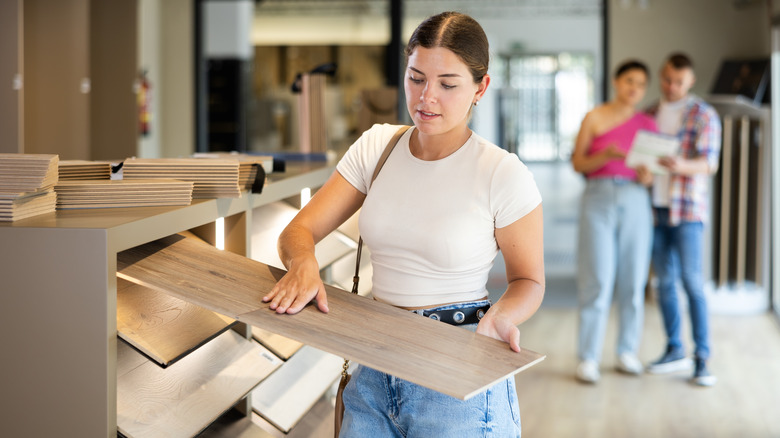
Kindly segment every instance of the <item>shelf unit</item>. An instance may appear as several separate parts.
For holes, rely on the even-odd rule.
[[[1,400],[0,417],[9,436],[57,436],[65,431],[72,436],[117,436],[117,252],[186,230],[209,230],[218,218],[225,218],[225,249],[246,256],[251,255],[253,211],[259,207],[294,196],[303,188],[321,186],[334,170],[333,164],[307,163],[292,166],[288,163],[287,172],[279,177],[273,175],[261,194],[244,194],[241,198],[197,200],[187,207],[167,207],[60,211],[16,222],[0,224],[0,329],[5,358],[0,366],[5,382]],[[243,337],[250,338],[250,331],[244,326]]]

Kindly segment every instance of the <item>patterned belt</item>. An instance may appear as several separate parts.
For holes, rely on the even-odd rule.
[[[476,324],[481,320],[490,307],[490,303],[488,305],[477,307],[441,310],[427,310],[423,309],[415,310],[413,312],[431,319],[441,321],[451,325]]]

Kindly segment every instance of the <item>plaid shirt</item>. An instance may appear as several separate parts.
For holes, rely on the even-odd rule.
[[[683,112],[684,116],[681,129],[677,136],[681,141],[679,156],[688,159],[706,157],[711,173],[718,170],[721,145],[721,123],[717,111],[701,99],[692,95]],[[669,217],[670,225],[676,226],[683,222],[707,222],[709,210],[708,203],[708,174],[699,174],[688,176],[673,174],[670,179],[669,191],[670,208]],[[656,103],[646,111],[654,117],[657,113],[659,104]]]

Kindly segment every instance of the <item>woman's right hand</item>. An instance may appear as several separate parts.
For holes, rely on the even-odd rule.
[[[265,302],[270,302],[269,308],[280,314],[294,314],[299,312],[310,302],[314,299],[320,311],[324,313],[328,312],[327,298],[325,288],[320,276],[318,262],[312,257],[308,257],[302,260],[296,260],[292,262],[289,270],[277,283],[268,294],[261,299]]]
[[[606,161],[615,160],[624,160],[627,156],[626,152],[622,150],[614,143],[611,143],[600,152]]]

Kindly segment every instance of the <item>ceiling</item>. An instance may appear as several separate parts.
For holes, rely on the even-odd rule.
[[[534,16],[597,15],[601,13],[603,1],[598,0],[438,0],[406,0],[402,2],[404,16],[426,16],[449,10],[455,10],[483,17],[488,16],[510,17],[514,15],[527,17]],[[266,16],[274,15],[319,16],[325,15],[352,16],[378,15],[384,16],[389,14],[390,0],[258,0],[255,13]]]

